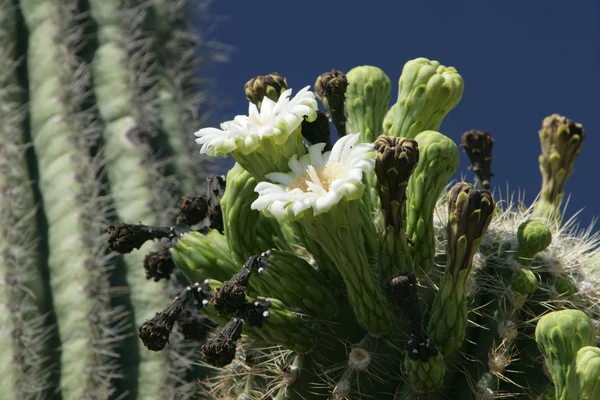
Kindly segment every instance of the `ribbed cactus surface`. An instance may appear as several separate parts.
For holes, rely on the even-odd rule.
[[[190,398],[200,391],[196,380],[203,372],[192,364],[206,328],[200,315],[194,309],[186,310],[188,320],[203,328],[192,332],[182,318],[182,330],[172,338],[169,353],[147,353],[135,336],[138,325],[168,304],[181,276],[175,273],[169,283],[146,281],[155,276],[143,268],[146,250],[161,248],[150,244],[141,252],[122,257],[106,248],[112,224],[131,219],[149,224],[168,223],[176,214],[175,198],[192,193],[205,179],[206,164],[190,146],[194,139],[186,132],[199,128],[204,96],[194,77],[201,41],[190,25],[190,14],[204,11],[191,2],[142,1],[4,0],[0,1],[0,115],[0,341],[2,345],[0,375],[0,399],[169,399]]]

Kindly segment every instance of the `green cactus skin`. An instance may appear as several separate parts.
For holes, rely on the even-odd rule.
[[[557,114],[553,114],[543,120],[541,130],[539,131],[542,153],[539,158],[540,169],[542,176],[542,187],[539,200],[534,206],[534,216],[547,219],[560,225],[562,218],[562,214],[560,208],[564,194],[564,184],[573,171],[573,167],[582,145],[585,135],[582,125]]]
[[[391,93],[391,82],[388,76],[379,68],[372,66],[361,66],[354,68],[347,73],[348,85],[346,91],[345,110],[347,119],[346,126],[346,131],[348,134],[360,132],[359,142],[371,143],[375,141],[376,137],[382,133],[382,124],[389,105]]]
[[[206,94],[201,90],[194,76],[196,67],[205,61],[197,57],[200,46],[203,58],[218,58],[219,54],[209,50],[207,46],[201,46],[201,38],[194,34],[190,24],[190,14],[205,13],[206,5],[193,5],[191,1],[181,1],[155,0],[149,10],[150,28],[153,35],[154,50],[160,63],[158,74],[160,78],[158,93],[161,125],[163,136],[169,147],[174,171],[181,191],[186,194],[196,193],[204,178],[208,159],[199,155],[194,146],[194,136],[188,134],[197,130],[202,121],[197,111],[206,104]]]
[[[439,353],[438,356],[431,358],[426,362],[412,360],[407,356],[405,357],[404,368],[413,387],[411,388],[417,393],[427,393],[434,392],[442,387],[447,368],[444,363],[443,356]]]
[[[397,103],[392,107],[394,115],[384,119],[392,122],[390,128],[386,131],[386,135],[409,138],[413,138],[421,132],[428,130],[439,130],[442,120],[458,103],[462,97],[464,87],[462,78],[453,67],[445,67],[438,62],[422,58],[418,58],[407,62],[403,68],[399,81],[399,90]]]
[[[323,250],[334,263],[345,283],[348,294],[348,299],[354,310],[357,320],[375,336],[386,334],[391,328],[391,317],[387,309],[387,302],[379,286],[370,266],[369,258],[366,253],[362,234],[361,221],[358,210],[359,200],[347,200],[343,199],[332,209],[328,212],[298,221],[308,237],[320,244]]]
[[[132,2],[93,0],[89,2],[91,16],[98,26],[98,46],[93,61],[94,92],[105,128],[103,135],[105,147],[107,175],[118,219],[140,221],[146,224],[160,224],[159,216],[166,214],[157,200],[159,193],[163,196],[167,193],[157,186],[156,176],[151,159],[152,150],[146,141],[152,135],[155,118],[149,116],[148,106],[156,94],[143,92],[148,78],[148,49],[138,47],[132,52],[128,52],[124,46],[127,41],[143,43],[144,38],[140,37],[143,9],[135,8]],[[162,399],[161,391],[168,386],[166,353],[152,353],[141,348],[141,342],[137,341],[139,350],[127,346],[127,350],[135,353],[126,356],[128,372],[127,387],[122,389],[135,393],[140,399]],[[166,296],[160,294],[166,290],[160,282],[154,290],[148,290],[144,270],[140,268],[145,252],[156,247],[149,243],[138,252],[131,253],[123,257],[126,265],[126,279],[129,286],[135,327],[139,326],[158,309],[162,309],[167,300]]]
[[[412,255],[416,266],[416,274],[420,277],[426,276],[432,268],[436,251],[433,218],[436,205],[449,179],[459,167],[460,159],[458,148],[454,142],[439,132],[431,131],[419,133],[415,138],[419,147],[419,162],[411,178],[407,189],[408,197],[406,212],[406,235],[413,240],[415,244],[411,248]]]
[[[177,239],[177,243],[170,249],[170,253],[177,267],[186,277],[191,282],[201,282],[208,276],[220,281],[226,280],[239,271],[238,263],[230,252],[229,246],[224,235],[215,230],[212,230],[205,234],[198,232],[191,231],[184,234]]]
[[[0,122],[0,203],[0,349],[0,387],[5,397],[31,400],[47,397],[53,384],[47,358],[51,352],[48,340],[47,324],[51,321],[44,314],[49,308],[44,304],[45,290],[39,268],[41,259],[37,246],[38,228],[36,224],[35,200],[26,159],[25,134],[22,125],[26,115],[23,109],[23,99],[20,93],[21,89],[16,78],[15,69],[18,65],[16,58],[16,11],[10,1],[0,1],[0,71]]]
[[[60,390],[63,399],[108,398],[114,390],[112,381],[120,370],[110,344],[123,333],[118,327],[118,310],[110,308],[110,289],[108,279],[111,259],[105,256],[105,237],[103,227],[105,205],[100,196],[101,187],[96,178],[99,168],[88,155],[89,150],[87,142],[97,131],[93,113],[82,109],[89,96],[89,82],[85,64],[78,62],[75,50],[82,42],[81,32],[76,23],[76,2],[44,2],[23,0],[20,5],[29,33],[29,42],[27,56],[30,102],[30,116],[31,136],[36,155],[39,174],[39,188],[42,194],[42,202],[48,225],[48,267],[60,342],[60,387],[55,389]]]
[[[534,256],[547,248],[552,243],[552,236],[549,228],[542,222],[538,220],[529,220],[519,226],[517,233],[517,237],[519,244],[515,257],[522,265],[527,266],[531,265]]]
[[[556,400],[573,400],[580,399],[581,390],[579,378],[584,380],[589,376],[581,370],[578,378],[576,365],[578,351],[586,346],[593,346],[595,341],[593,326],[587,315],[579,310],[563,310],[553,312],[544,316],[538,321],[535,332],[535,338],[540,350],[544,356],[549,370],[552,376],[556,391]],[[585,357],[585,350],[581,357]]]
[[[577,353],[575,368],[575,372],[578,377],[581,390],[579,400],[591,400],[600,398],[600,347],[584,346]]]
[[[290,251],[292,250],[289,244],[292,240],[287,240],[292,234],[290,228],[273,217],[264,216],[260,212],[250,209],[250,205],[259,196],[254,191],[256,181],[249,172],[244,169],[241,165],[236,163],[228,173],[226,179],[227,184],[221,203],[223,215],[225,236],[237,261],[241,266],[249,257],[273,248]]]

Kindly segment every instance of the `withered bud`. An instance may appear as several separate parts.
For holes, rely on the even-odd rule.
[[[405,345],[405,349],[410,359],[414,361],[418,361],[427,362],[432,357],[438,356],[439,352],[438,348],[432,343],[429,340],[425,334],[423,334],[423,337],[412,339]]]
[[[206,217],[208,213],[208,202],[205,196],[183,196],[178,207],[180,212],[177,218],[177,223],[183,223],[189,226],[195,225],[203,221]]]
[[[230,364],[235,357],[237,341],[241,337],[244,320],[240,318],[234,317],[228,322],[216,336],[206,341],[201,350],[204,356],[205,361],[211,365],[221,368]]]
[[[158,351],[163,350],[169,340],[169,336],[175,322],[189,300],[194,297],[195,288],[189,285],[165,310],[156,314],[155,317],[141,325],[138,331],[138,334],[144,345],[151,351]]]
[[[409,179],[419,161],[419,155],[418,144],[415,140],[381,135],[373,142],[378,154],[376,159],[375,170],[377,181],[376,189],[380,197],[384,219],[384,226],[393,226],[398,232],[402,227],[402,212],[403,206],[406,200],[406,190]]]
[[[285,78],[275,72],[264,76],[260,75],[250,80],[246,83],[244,88],[247,100],[255,104],[260,108],[264,97],[268,97],[272,101],[277,102],[281,94],[288,89],[286,78]]]
[[[461,138],[461,146],[467,154],[472,164],[469,169],[473,171],[484,189],[490,189],[490,179],[495,175],[491,172],[492,152],[494,141],[490,133],[482,131],[476,129],[472,129],[464,133]]]
[[[312,144],[321,143],[325,143],[324,151],[329,151],[332,149],[332,145],[330,137],[331,134],[329,124],[329,120],[325,114],[321,111],[317,109],[317,117],[312,123],[305,119],[303,120],[301,129],[303,137],[308,140]]]
[[[143,263],[146,274],[146,279],[153,279],[156,283],[162,279],[169,279],[172,272],[175,268],[174,262],[172,259],[168,248],[165,248],[159,251],[149,253],[144,259]]]
[[[116,226],[112,225],[108,227],[108,248],[121,254],[128,253],[135,249],[138,249],[147,241],[155,239],[169,238],[173,236],[174,232],[171,228],[163,227],[150,227],[142,224],[132,225],[122,223]]]
[[[346,136],[346,131],[345,127],[346,121],[344,105],[345,101],[345,94],[348,84],[347,76],[342,71],[334,70],[330,72],[321,74],[317,79],[314,86],[316,96],[324,105],[331,116],[332,121],[338,133],[338,137]]]
[[[245,291],[249,283],[249,279],[252,273],[252,271],[248,268],[243,268],[241,272],[233,276],[231,280],[225,281],[222,286],[218,288],[212,300],[215,308],[220,314],[225,315],[236,312],[242,309],[246,302],[246,295]]]
[[[491,221],[495,206],[492,194],[487,190],[477,190],[472,185],[464,182],[460,182],[453,186],[449,193],[448,200],[449,221],[447,226],[448,238],[448,251],[450,259],[461,264],[453,266],[459,270],[470,267],[472,260]],[[459,249],[459,239],[464,236],[466,239],[466,249]]]
[[[216,325],[202,314],[196,309],[190,308],[188,307],[181,312],[177,319],[178,330],[183,334],[186,339],[198,341],[204,341],[208,332],[212,330]]]
[[[260,276],[262,275],[268,264],[268,259],[272,254],[272,250],[267,250],[269,251],[264,252],[259,255],[251,256],[245,264],[244,263],[243,269],[256,270]]]
[[[237,316],[244,319],[250,326],[256,326],[260,328],[265,324],[267,320],[270,315],[271,302],[266,299],[258,299],[253,302],[248,302],[244,304]]]

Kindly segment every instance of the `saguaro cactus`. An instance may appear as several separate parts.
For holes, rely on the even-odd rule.
[[[595,394],[597,350],[585,310],[595,320],[599,318],[596,258],[598,240],[588,232],[580,233],[538,213],[522,204],[501,205],[487,188],[490,184],[491,136],[487,133],[483,144],[464,143],[465,150],[472,152],[480,189],[466,182],[454,183],[444,196],[444,189],[458,166],[458,148],[450,139],[437,131],[446,113],[456,106],[462,94],[462,79],[456,70],[422,58],[407,62],[402,75],[399,99],[383,120],[381,110],[387,86],[385,74],[375,67],[358,67],[346,74],[336,69],[317,78],[317,97],[321,99],[341,137],[333,146],[311,93],[305,88],[293,97],[291,90],[282,88],[283,76],[270,80],[258,76],[245,87],[249,98],[258,107],[217,129],[208,127],[195,133],[202,152],[218,155],[231,154],[237,163],[228,173],[222,200],[224,232],[194,229],[170,236],[170,252],[175,264],[189,279],[193,298],[182,294],[173,303],[185,298],[197,305],[205,316],[223,327],[203,348],[204,362],[219,370],[204,386],[212,398],[275,399],[423,398],[436,397],[487,399],[523,394],[531,397],[569,392],[589,398]],[[587,321],[585,341],[570,350],[568,359],[554,361],[555,336],[550,319],[562,319],[561,313],[579,313],[576,321]],[[144,324],[144,338],[162,334],[162,330],[145,331],[157,321]],[[542,372],[545,355],[554,383]],[[158,315],[172,315],[175,305]],[[537,322],[539,348],[533,339]],[[255,93],[264,93],[262,103]]]

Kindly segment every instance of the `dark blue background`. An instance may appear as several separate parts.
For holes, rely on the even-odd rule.
[[[475,128],[491,132],[495,137],[492,186],[505,194],[508,183],[511,191],[524,190],[527,203],[531,202],[539,190],[541,183],[537,160],[540,151],[538,133],[543,117],[556,112],[583,124],[587,134],[582,151],[565,191],[571,194],[567,215],[585,207],[579,220],[586,226],[600,211],[597,179],[600,173],[599,105],[598,10],[595,0],[565,1],[429,1],[355,0],[343,1],[221,0],[213,3],[211,11],[228,19],[218,24],[212,36],[218,40],[234,47],[228,62],[211,67],[208,72],[213,79],[213,94],[219,104],[212,117],[212,125],[248,111],[243,89],[244,83],[253,76],[275,71],[287,77],[289,86],[297,90],[307,85],[312,85],[319,74],[335,68],[346,72],[354,66],[369,64],[382,68],[393,81],[392,104],[396,99],[398,78],[405,61],[418,57],[426,57],[457,68],[466,83],[463,99],[444,121],[440,131],[457,142],[464,131]],[[473,180],[466,155],[461,151],[462,162],[457,177],[465,173],[469,181]]]

